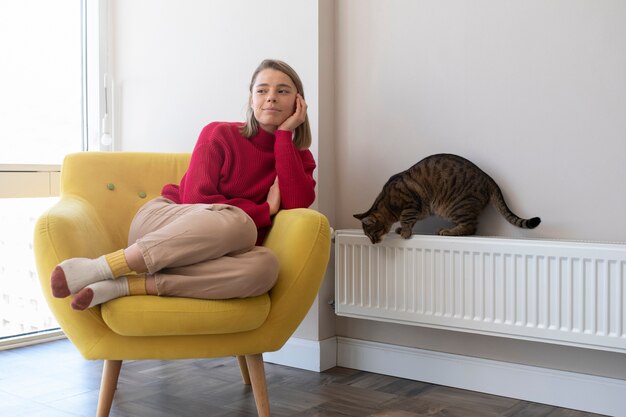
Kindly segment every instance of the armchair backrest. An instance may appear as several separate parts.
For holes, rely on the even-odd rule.
[[[112,245],[119,247],[127,246],[126,239],[132,218],[138,209],[149,200],[160,195],[162,187],[168,183],[178,183],[184,174],[189,164],[190,154],[159,153],[107,152],[88,152],[67,155],[64,161],[61,176],[61,196],[72,196],[88,202],[93,208],[98,218],[106,227],[113,240]]]

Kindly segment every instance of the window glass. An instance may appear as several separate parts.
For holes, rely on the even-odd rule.
[[[43,197],[56,194],[58,176],[45,173],[14,174],[2,171],[31,171],[33,165],[45,165],[50,170],[56,169],[66,154],[83,150],[84,113],[83,90],[85,73],[83,67],[83,0],[0,0],[0,196],[0,305],[0,338],[42,331],[58,327],[45,302],[35,266],[33,250],[33,234],[36,220],[57,198]],[[42,196],[42,198],[14,198],[20,195]],[[33,187],[33,176],[37,177],[38,188]]]
[[[35,222],[40,215],[58,199],[54,198],[30,198],[0,199],[0,334],[0,338],[41,331],[58,327],[45,301],[36,270],[33,251],[33,239]]]
[[[0,5],[0,118],[0,147],[0,164],[61,164],[64,154],[82,150],[82,77],[81,34],[81,0],[1,0]]]

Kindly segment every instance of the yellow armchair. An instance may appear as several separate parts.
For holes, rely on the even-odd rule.
[[[318,291],[328,263],[330,251],[330,228],[326,217],[311,209],[283,210],[275,216],[273,226],[263,245],[273,250],[280,262],[278,282],[268,294],[253,298],[225,300],[203,300],[169,297],[145,296],[123,297],[81,312],[71,310],[69,299],[52,298],[49,281],[52,269],[63,260],[74,257],[94,258],[127,246],[128,229],[135,212],[148,200],[159,195],[163,184],[178,182],[188,166],[190,154],[140,153],[110,153],[88,152],[69,155],[64,160],[61,178],[61,199],[37,220],[34,239],[36,263],[43,292],[56,319],[67,336],[85,358],[105,360],[97,413],[98,417],[108,416],[123,360],[150,359],[180,359],[237,356],[244,382],[251,384],[259,416],[270,416],[262,353],[279,350],[295,330],[309,309]]]

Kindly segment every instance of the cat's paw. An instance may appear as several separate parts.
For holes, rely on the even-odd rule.
[[[411,237],[412,234],[413,236],[413,231],[410,229],[408,229],[408,230],[401,227],[397,227],[396,229],[396,233],[403,237],[401,238],[407,239]]]
[[[407,239],[411,237],[412,233],[412,231],[410,230],[406,230],[401,227],[397,227],[395,230],[395,232],[401,236],[402,238]]]

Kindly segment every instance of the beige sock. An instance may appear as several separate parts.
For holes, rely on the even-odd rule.
[[[95,259],[83,258],[74,258],[63,261],[54,269],[51,278],[51,287],[53,296],[57,298],[63,298],[76,293],[89,285],[94,283],[127,275],[132,272],[126,261],[123,249],[118,251],[105,255]]]
[[[110,268],[104,256],[95,259],[81,258],[74,258],[63,261],[54,269],[51,278],[51,283],[53,295],[58,298],[62,298],[76,293],[86,286],[99,281],[108,280],[113,278]]]

